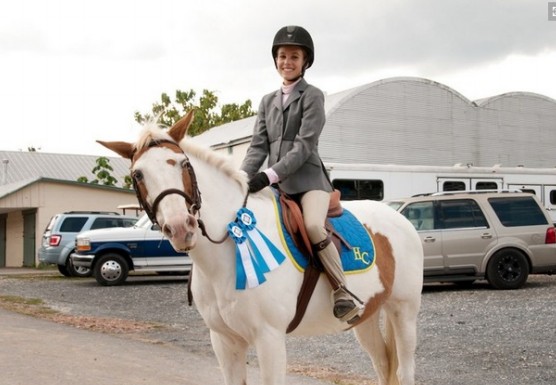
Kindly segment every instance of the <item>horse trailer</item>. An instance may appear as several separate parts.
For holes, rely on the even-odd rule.
[[[342,193],[342,200],[368,199],[381,201],[413,196],[419,194],[447,191],[484,190],[519,190],[535,194],[549,212],[552,219],[556,223],[556,168],[498,167],[476,167],[472,165],[437,166],[425,166],[327,163],[326,166],[333,184]]]

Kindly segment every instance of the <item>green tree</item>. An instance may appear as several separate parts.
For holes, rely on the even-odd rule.
[[[218,99],[214,92],[205,89],[197,101],[196,97],[197,93],[193,90],[186,91],[176,90],[174,101],[166,93],[162,93],[160,101],[153,104],[151,113],[142,114],[135,111],[135,120],[139,123],[143,123],[144,121],[153,117],[158,117],[158,122],[166,126],[170,127],[193,108],[195,111],[195,116],[188,132],[191,137],[197,135],[211,128],[222,124],[249,117],[255,114],[253,110],[251,101],[247,100],[240,105],[235,103],[229,104],[224,104],[217,113]]]
[[[142,114],[138,112],[134,114],[136,122],[141,123],[154,117],[158,117],[158,123],[170,127],[193,108],[195,112],[194,119],[187,134],[194,136],[219,125],[253,116],[255,112],[249,99],[241,104],[224,104],[217,113],[218,99],[214,92],[205,89],[200,97],[196,99],[197,93],[193,90],[186,91],[176,90],[174,102],[165,92],[161,94],[160,101],[153,104],[151,113]],[[96,165],[91,172],[96,175],[96,179],[89,181],[87,177],[82,176],[77,179],[78,182],[115,186],[119,181],[110,174],[113,170],[109,163],[109,159],[105,157],[99,157],[96,161]],[[122,184],[123,188],[132,189],[132,181],[130,176],[126,175]]]
[[[116,186],[117,179],[112,176],[111,173],[114,170],[110,164],[110,160],[106,157],[100,157],[96,159],[96,166],[92,169],[92,173],[98,178],[88,182],[88,178],[84,176],[79,177],[77,180],[78,182],[95,184],[102,184],[108,186]],[[130,186],[129,180],[126,185]],[[126,183],[124,182],[124,188]]]

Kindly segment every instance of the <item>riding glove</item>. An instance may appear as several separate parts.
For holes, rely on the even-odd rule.
[[[270,185],[270,182],[268,177],[265,172],[260,172],[256,174],[248,181],[249,191],[250,193],[254,193],[257,192]]]

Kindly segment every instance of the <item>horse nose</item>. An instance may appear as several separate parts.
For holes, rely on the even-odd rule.
[[[195,236],[195,232],[198,226],[196,218],[189,213],[186,217],[174,218],[168,221],[163,225],[162,230],[164,234],[170,241],[175,249],[180,250],[188,250],[194,246]]]
[[[187,216],[186,223],[186,227],[191,229],[193,230],[195,229],[197,225],[197,221],[195,217],[191,214]]]

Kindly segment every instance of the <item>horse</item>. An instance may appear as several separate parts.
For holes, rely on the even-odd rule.
[[[102,145],[131,160],[131,173],[137,195],[145,210],[177,251],[188,252],[193,261],[190,284],[195,304],[209,330],[211,342],[226,385],[245,385],[247,380],[247,354],[250,347],[254,347],[259,363],[262,385],[285,385],[287,368],[286,330],[296,311],[296,302],[304,275],[289,257],[266,275],[266,282],[240,291],[236,286],[236,246],[227,229],[241,207],[249,209],[256,218],[256,226],[276,248],[287,255],[277,224],[274,192],[268,187],[255,194],[248,194],[247,175],[234,166],[229,158],[197,143],[186,134],[193,116],[191,111],[170,128],[162,127],[152,121],[145,123],[137,143],[97,141]],[[347,288],[366,303],[360,320],[351,326],[333,317],[330,283],[321,274],[302,320],[290,334],[310,336],[343,332],[352,329],[359,343],[370,357],[380,385],[415,385],[415,353],[417,342],[417,324],[423,281],[423,251],[417,231],[406,218],[382,202],[362,200],[341,202],[365,227],[373,241],[376,253],[376,262],[372,268],[360,274],[346,274]]]

